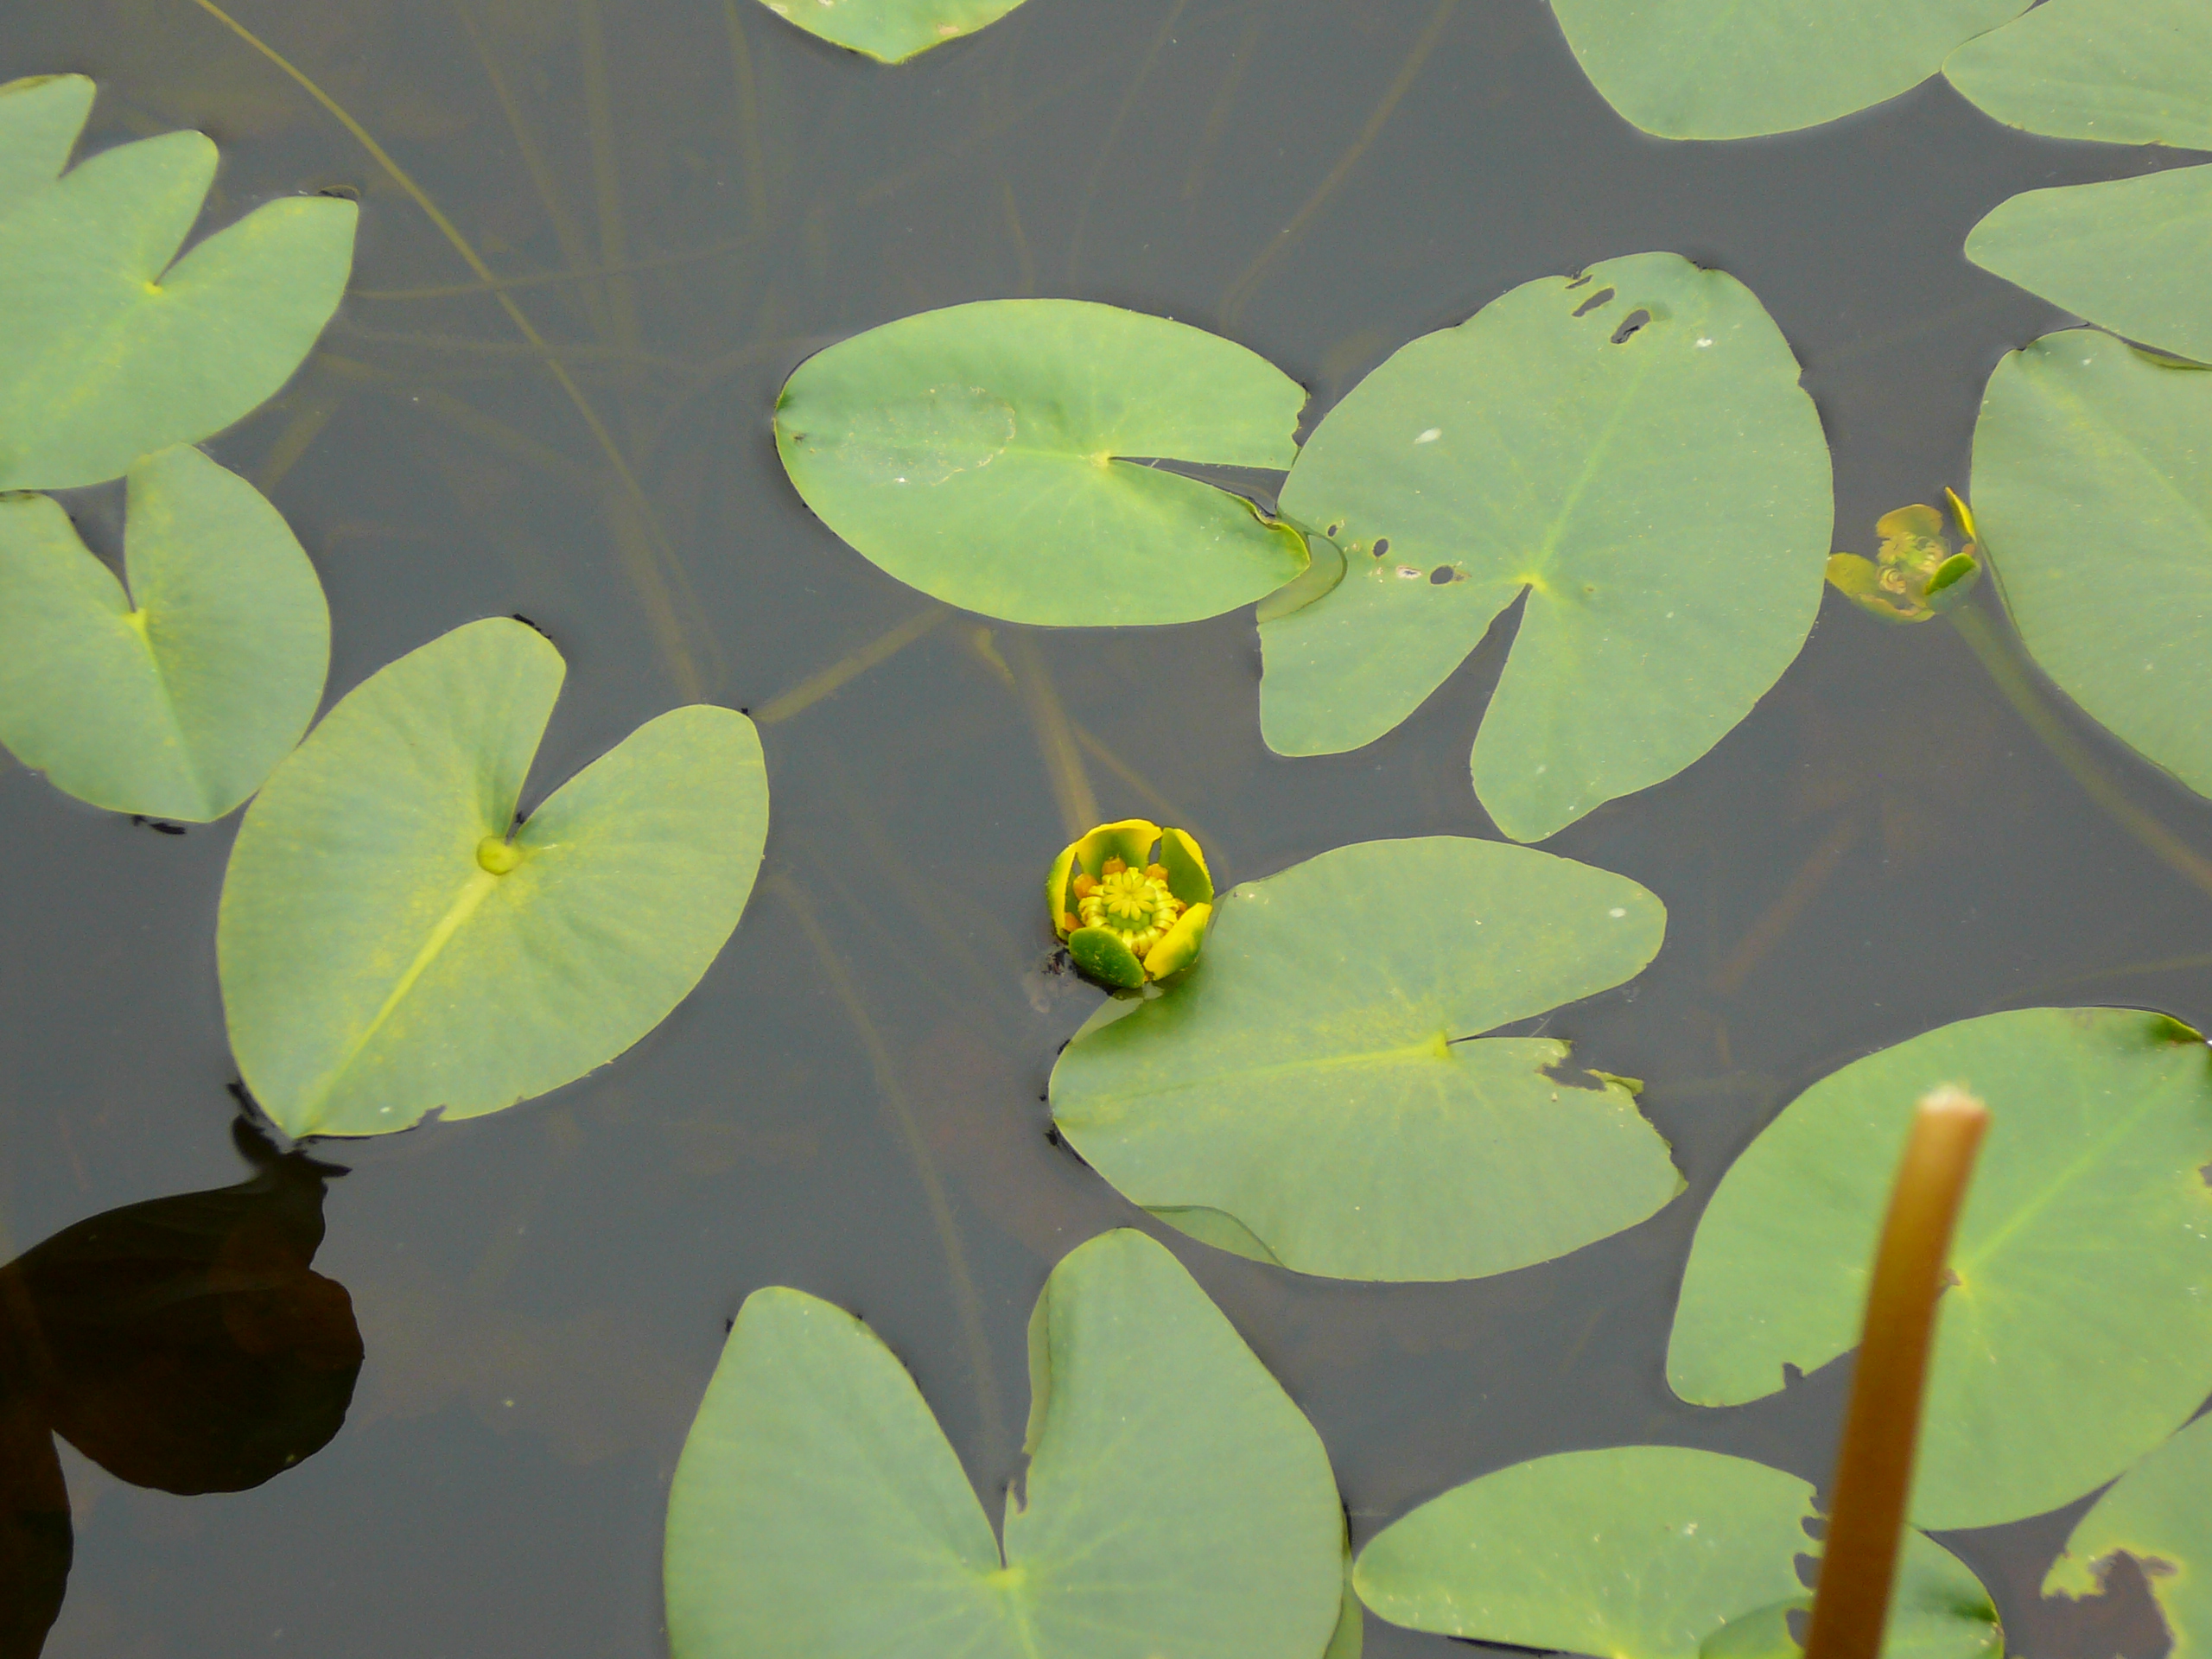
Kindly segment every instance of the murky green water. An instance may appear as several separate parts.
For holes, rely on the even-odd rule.
[[[358,186],[365,203],[354,294],[297,383],[211,450],[270,493],[315,558],[334,609],[333,693],[459,621],[519,610],[552,634],[571,670],[538,773],[557,779],[670,703],[704,696],[761,718],[775,797],[766,866],[740,934],[678,1014],[614,1067],[509,1115],[337,1150],[318,1268],[350,1290],[367,1356],[343,1431],[300,1466],[242,1494],[179,1498],[125,1484],[65,1447],[77,1554],[50,1656],[659,1654],[658,1548],[668,1476],[730,1316],[751,1288],[785,1282],[856,1308],[912,1367],[995,1515],[1026,1409],[1023,1322],[1052,1261],[1135,1211],[1046,1136],[1045,1076],[1095,994],[1048,974],[1036,880],[1071,828],[1140,811],[1196,830],[1227,885],[1364,837],[1491,831],[1466,785],[1466,743],[1503,657],[1493,640],[1411,722],[1356,754],[1285,761],[1260,742],[1249,614],[1158,632],[1043,633],[943,614],[844,548],[797,502],[768,442],[775,388],[810,349],[904,313],[979,297],[1067,294],[1173,315],[1244,341],[1311,385],[1315,416],[1395,347],[1531,277],[1644,249],[1675,249],[1749,283],[1797,349],[1835,453],[1839,546],[1870,552],[1879,512],[1964,482],[1972,416],[1988,368],[2059,316],[1961,259],[1966,228],[2012,193],[2144,166],[2137,157],[2000,132],[1940,84],[1814,133],[1732,145],[1660,144],[1625,129],[1583,81],[1539,1],[1035,0],[979,37],[888,71],[822,47],[747,0],[238,0],[236,14],[346,106],[482,251],[604,428],[605,441],[431,223],[332,117],[191,0],[34,0],[0,29],[0,77],[73,68],[101,81],[91,143],[196,124],[225,146],[218,215],[299,188]],[[1831,1371],[1753,1408],[1703,1412],[1673,1400],[1661,1376],[1667,1317],[1697,1209],[1729,1160],[1797,1089],[1853,1057],[1953,1019],[2043,1001],[2129,1003],[2212,1021],[2212,897],[2150,854],[2052,757],[1948,626],[1885,630],[1832,594],[1808,650],[1755,716],[1683,777],[1593,814],[1547,846],[1643,881],[1669,907],[1669,944],[1635,985],[1549,1018],[1584,1064],[1640,1077],[1692,1191],[1649,1224],[1560,1262],[1478,1283],[1370,1288],[1296,1278],[1167,1237],[1322,1431],[1361,1539],[1416,1502],[1479,1472],[1545,1452],[1643,1439],[1714,1446],[1822,1477],[1843,1380]],[[213,959],[213,912],[234,821],[172,838],[75,804],[19,769],[0,775],[0,1254],[117,1205],[243,1180]],[[2050,1659],[2156,1649],[2141,1606],[2039,1609],[2033,1592],[2065,1516],[1959,1541],[1999,1597],[2013,1645]],[[2212,813],[2065,715],[2141,807],[2212,855]],[[910,622],[903,648],[810,702],[810,679]],[[1371,1655],[1443,1654],[1446,1643],[1369,1623]],[[73,499],[90,535],[116,539],[120,491]]]

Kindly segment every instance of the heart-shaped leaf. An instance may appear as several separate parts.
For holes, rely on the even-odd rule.
[[[2125,1552],[2141,1566],[2172,1641],[2166,1659],[2201,1659],[2212,1649],[2212,1508],[2206,1497],[2212,1490],[2212,1417],[2200,1417],[2123,1475],[2078,1521],[2042,1586],[2044,1596],[2097,1594],[2113,1556]]]
[[[1307,754],[1357,748],[1405,720],[1448,677],[1519,594],[1529,596],[1514,646],[1473,747],[1476,791],[1498,827],[1518,841],[1541,840],[1606,800],[1661,781],[1700,757],[1744,717],[1796,655],[1818,610],[1833,516],[1829,461],[1819,421],[1787,343],[1748,289],[1671,254],[1644,254],[1514,289],[1465,323],[1404,346],[1332,410],[1304,447],[1281,494],[1283,511],[1343,545],[1351,568],[1335,588],[1308,606],[1263,623],[1262,733],[1278,753]]]
[[[925,51],[984,28],[1021,4],[1021,0],[761,0],[770,10],[817,36],[887,63],[900,63]]]
[[[1307,563],[1302,537],[1224,489],[1143,463],[1154,460],[1280,469],[1290,466],[1302,389],[1245,347],[1185,325],[1104,305],[1059,299],[982,302],[908,316],[839,343],[803,363],[782,390],[775,423],[779,451],[798,493],[830,529],[892,575],[952,605],[1012,621],[1056,626],[1162,624],[1200,620],[1251,602],[1297,577]]]
[[[1952,1024],[1850,1065],[1800,1095],[1728,1171],[1700,1222],[1689,1258],[1668,1356],[1669,1382],[1683,1398],[1707,1406],[1738,1403],[1781,1389],[1786,1363],[1809,1371],[1856,1344],[1876,1238],[1916,1101],[1936,1084],[1957,1084],[1988,1103],[1993,1122],[1948,1259],[1954,1281],[1942,1296],[1911,1510],[1916,1523],[1942,1529],[1993,1525],[2052,1510],[2109,1479],[2187,1421],[2212,1385],[2212,1193],[2200,1171],[2212,1160],[2212,1065],[2202,1038],[2160,1015],[2121,1009],[2029,1009]]]
[[[565,672],[559,652],[527,626],[495,618],[458,628],[389,665],[347,695],[272,776],[244,818],[224,885],[217,932],[220,976],[232,1047],[252,1096],[288,1135],[365,1135],[406,1128],[435,1109],[454,1118],[489,1113],[582,1076],[642,1039],[696,986],[737,924],[763,850],[769,800],[761,751],[750,720],[729,709],[690,704],[656,717],[559,788],[511,834],[518,798]]]
[[[2077,329],[2047,336],[2002,360],[1989,381],[1974,437],[1973,512],[2008,610],[2035,661],[2076,703],[2127,744],[2201,794],[2212,795],[2212,655],[2206,652],[2202,619],[2212,613],[2212,373],[2161,365],[2103,334]]]
[[[1236,889],[1218,902],[1205,955],[1156,1000],[1111,1005],[1060,1054],[1051,1079],[1053,1118],[1065,1139],[1126,1197],[1205,1242],[1312,1274],[1376,1280],[1447,1280],[1498,1273],[1567,1253],[1645,1219],[1681,1190],[1666,1146],[1618,1081],[1562,1071],[1568,1045],[1549,1037],[1466,1039],[1623,982],[1650,960],[1663,937],[1665,912],[1655,896],[1628,879],[1540,852],[1487,841],[1437,837],[1353,844]]]
[[[139,457],[175,444],[194,442],[231,425],[273,394],[296,368],[335,309],[349,274],[357,208],[347,200],[313,196],[269,202],[175,259],[216,174],[216,147],[199,132],[176,132],[111,149],[62,174],[59,171],[92,106],[92,83],[68,75],[0,86],[0,491],[79,486],[119,476]]]
[[[1227,1659],[1320,1659],[1339,1623],[1343,1519],[1325,1452],[1308,1422],[1173,1256],[1143,1235],[1123,1229],[1084,1243],[1054,1268],[1030,1324],[1032,1396],[1024,1491],[1007,1502],[1003,1556],[979,1502],[910,1376],[868,1329],[847,1313],[793,1289],[764,1288],[747,1299],[683,1451],[671,1492],[664,1566],[668,1626],[674,1659],[808,1659],[897,1653],[904,1659],[1117,1659],[1164,1652]]]
[[[1734,1457],[1690,1448],[1643,1446],[1575,1452],[1522,1462],[1452,1489],[1386,1528],[1358,1555],[1354,1584],[1369,1609],[1394,1623],[1477,1641],[1623,1659],[1689,1659],[1796,1654],[1787,1617],[1810,1605],[1796,1558],[1819,1553],[1804,1527],[1814,1516],[1814,1489],[1794,1476]],[[1906,1534],[1884,1651],[1895,1659],[1999,1659],[2003,1637],[1987,1592],[1963,1565],[1924,1535]]]
[[[129,473],[125,568],[130,590],[80,542],[62,508],[44,495],[0,495],[0,742],[66,792],[112,810],[201,823],[225,816],[255,790],[305,731],[321,695],[328,658],[328,613],[314,569],[277,512],[245,481],[182,446],[140,460]]]
[[[1955,47],[2024,11],[2031,0],[1552,0],[1553,10],[1584,72],[1618,114],[1643,130],[1670,139],[1723,139],[1789,131],[1827,122],[1897,96],[1937,72]]]

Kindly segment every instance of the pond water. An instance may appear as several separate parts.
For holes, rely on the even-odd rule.
[[[768,435],[776,388],[811,350],[900,315],[980,297],[1071,295],[1173,316],[1247,343],[1312,388],[1307,425],[1393,349],[1531,278],[1645,249],[1675,250],[1748,283],[1796,348],[1834,448],[1840,548],[1871,553],[1882,512],[1963,486],[1979,391],[1998,358],[2065,319],[1961,257],[1967,228],[2015,192],[2152,167],[2140,155],[2005,132],[1937,81],[1857,118],[1778,140],[1669,145],[1628,129],[1583,79],[1541,1],[1033,0],[979,36],[888,70],[823,46],[747,0],[238,0],[236,12],[372,131],[490,260],[603,425],[605,442],[423,213],[327,112],[192,0],[87,0],[17,9],[0,41],[0,77],[77,69],[101,83],[89,144],[193,125],[224,146],[216,216],[295,190],[354,186],[365,203],[353,294],[287,393],[209,448],[271,494],[315,559],[334,611],[332,694],[460,621],[519,611],[559,643],[571,673],[525,804],[647,717],[700,696],[760,719],[775,796],[766,866],[740,933],[679,1012],[614,1066],[505,1116],[332,1147],[318,1268],[349,1291],[366,1355],[343,1430],[303,1464],[246,1492],[182,1498],[126,1484],[63,1447],[77,1542],[51,1656],[661,1654],[658,1558],[669,1476],[732,1313],[755,1287],[791,1284],[860,1312],[915,1373],[994,1516],[1019,1455],[1027,1312],[1052,1263],[1097,1230],[1147,1221],[1046,1135],[1046,1076],[1097,994],[1051,972],[1037,882],[1072,830],[1137,813],[1193,830],[1225,886],[1373,836],[1495,834],[1467,786],[1466,747],[1503,652],[1495,636],[1410,722],[1353,754],[1285,760],[1260,741],[1250,612],[1172,630],[1039,632],[943,611],[847,550],[797,500]],[[1547,1452],[1646,1440],[1732,1450],[1821,1479],[1843,1398],[1840,1366],[1747,1408],[1688,1408],[1663,1382],[1666,1326],[1696,1214],[1727,1164],[1795,1092],[1851,1058],[1952,1020],[2040,1002],[2129,1004],[2212,1022],[2212,896],[2121,822],[2146,813],[2212,857],[2207,808],[2050,703],[2117,791],[2119,817],[2038,737],[1951,627],[1885,628],[1831,592],[1808,647],[1752,718],[1674,781],[1605,807],[1545,844],[1645,884],[1669,908],[1666,948],[1632,985],[1547,1018],[1581,1064],[1638,1077],[1691,1190],[1648,1223],[1563,1260],[1475,1283],[1373,1287],[1301,1278],[1164,1236],[1321,1431],[1361,1541],[1413,1505],[1473,1475]],[[78,805],[18,767],[0,774],[0,1256],[116,1206],[244,1181],[213,954],[215,904],[236,817],[175,837]],[[1997,1593],[2012,1645],[2050,1659],[2159,1649],[2158,1618],[2124,1579],[2103,1604],[2039,1605],[2034,1588],[2075,1510],[1952,1541]],[[1451,1643],[1369,1621],[1370,1655],[1443,1654]],[[117,539],[120,487],[71,499],[89,535]]]

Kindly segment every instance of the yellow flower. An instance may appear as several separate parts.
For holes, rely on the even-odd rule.
[[[1056,932],[1084,976],[1114,989],[1133,989],[1179,971],[1195,959],[1202,945],[1214,892],[1202,853],[1188,834],[1139,819],[1099,826],[1064,850],[1052,867],[1046,887],[1047,906]]]
[[[1857,603],[1888,620],[1909,623],[1924,621],[1961,602],[1979,580],[1980,571],[1974,515],[1955,493],[1945,492],[1967,543],[1954,553],[1944,531],[1942,513],[1936,508],[1917,504],[1886,513],[1875,526],[1883,539],[1876,561],[1840,551],[1827,561],[1827,579]]]

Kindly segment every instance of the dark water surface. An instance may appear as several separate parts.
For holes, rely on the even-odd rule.
[[[1812,134],[1724,145],[1659,143],[1626,129],[1580,78],[1541,0],[1034,0],[984,34],[890,71],[823,46],[747,0],[238,0],[236,14],[355,115],[480,250],[563,363],[640,486],[632,494],[568,395],[430,222],[334,118],[192,0],[18,0],[0,26],[0,76],[79,69],[101,81],[93,144],[194,124],[224,145],[219,218],[276,194],[349,184],[365,201],[354,296],[287,394],[210,448],[273,493],[317,563],[334,607],[333,696],[453,625],[520,610],[551,633],[571,671],[528,802],[657,711],[701,696],[760,716],[774,794],[766,865],[738,936],[678,1013],[616,1065],[501,1116],[315,1151],[334,1163],[315,1269],[348,1289],[365,1357],[343,1429],[296,1467],[243,1493],[180,1497],[128,1484],[63,1448],[77,1549],[55,1658],[661,1654],[658,1567],[667,1480],[731,1314],[752,1288],[785,1282],[856,1308],[912,1368],[995,1515],[1017,1459],[1027,1310],[1052,1262],[1094,1231],[1144,1220],[1046,1135],[1045,1077],[1095,994],[1046,978],[1037,880],[1072,826],[1139,812],[1193,829],[1229,882],[1376,836],[1494,833],[1468,788],[1466,748],[1502,654],[1495,639],[1407,726],[1354,755],[1287,761],[1261,743],[1250,613],[1173,630],[1043,632],[942,613],[842,546],[798,503],[768,440],[775,389],[810,350],[912,310],[989,296],[1067,294],[1169,315],[1243,340],[1312,387],[1316,416],[1393,349],[1528,279],[1644,249],[1675,249],[1750,283],[1802,358],[1835,454],[1839,546],[1871,553],[1879,512],[1964,484],[1979,388],[1999,355],[2063,320],[1961,257],[1967,227],[2016,191],[2144,169],[2140,156],[2001,131],[1939,83]],[[1376,1288],[1302,1279],[1166,1236],[1320,1428],[1362,1540],[1411,1505],[1475,1474],[1545,1452],[1649,1439],[1739,1451],[1819,1479],[1842,1399],[1839,1367],[1751,1408],[1700,1411],[1670,1396],[1661,1368],[1674,1290],[1698,1210],[1729,1161],[1797,1090],[1856,1056],[1951,1020],[2036,1002],[2131,1003],[2212,1022],[2212,897],[2152,854],[2056,760],[1947,625],[1887,629],[1831,594],[1807,652],[1752,718],[1681,778],[1597,812],[1546,845],[1637,878],[1669,906],[1668,945],[1639,982],[1551,1019],[1583,1064],[1640,1077],[1691,1190],[1649,1223],[1565,1260],[1476,1283]],[[214,908],[235,819],[173,838],[76,804],[17,767],[0,774],[0,1260],[103,1211],[245,1182],[214,969]],[[1955,1540],[1998,1592],[2014,1647],[2051,1659],[2158,1649],[2140,1598],[2039,1608],[2034,1590],[2065,1516]],[[2067,714],[2131,802],[2212,855],[2212,814]],[[925,632],[827,696],[793,691],[906,622]],[[1447,1643],[1369,1622],[1371,1655],[1442,1655]],[[113,546],[120,490],[71,504]]]

